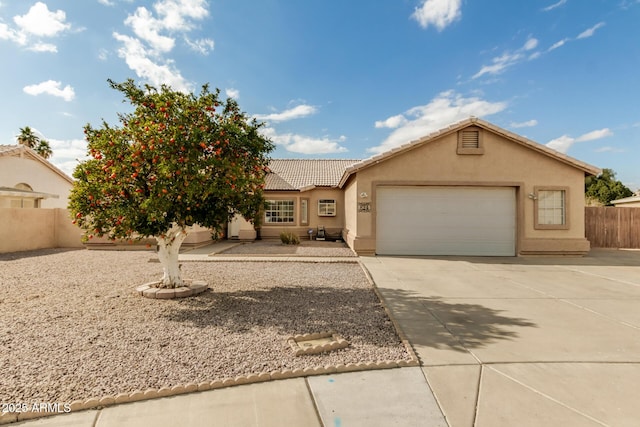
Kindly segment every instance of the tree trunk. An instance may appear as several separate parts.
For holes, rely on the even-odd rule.
[[[178,258],[178,254],[182,243],[187,236],[187,231],[178,225],[174,224],[170,230],[163,236],[157,236],[158,248],[158,256],[163,268],[164,274],[159,287],[166,288],[174,288],[183,286],[183,282],[180,273]]]

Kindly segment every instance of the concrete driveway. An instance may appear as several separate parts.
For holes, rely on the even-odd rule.
[[[451,258],[365,257],[361,258],[398,322],[422,361],[424,373],[450,426],[637,426],[640,422],[640,251],[594,250],[587,258]]]

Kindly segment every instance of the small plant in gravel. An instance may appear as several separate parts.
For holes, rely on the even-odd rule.
[[[77,224],[85,230],[85,239],[107,235],[110,240],[155,237],[158,243],[158,255],[165,273],[158,287],[173,288],[183,286],[178,265],[178,252],[190,226],[195,224],[216,229],[238,213],[250,220],[256,219],[264,203],[263,192],[269,152],[273,150],[273,144],[259,133],[260,124],[240,110],[235,100],[219,101],[219,89],[212,93],[205,84],[198,95],[178,92],[165,85],[158,89],[148,85],[139,88],[132,79],[120,84],[109,80],[110,86],[123,94],[134,111],[118,115],[120,126],[113,126],[103,121],[100,128],[85,125],[88,159],[78,165],[73,174],[75,181],[70,197],[69,208]]]
[[[280,239],[283,244],[288,245],[296,245],[300,244],[300,241],[299,237],[295,234],[291,232],[282,231],[280,234]]]

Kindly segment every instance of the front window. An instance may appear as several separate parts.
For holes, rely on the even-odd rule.
[[[336,201],[333,199],[320,199],[318,202],[318,216],[336,216]]]
[[[562,229],[567,228],[567,211],[566,190],[562,189],[538,189],[536,193],[536,228],[545,229]]]
[[[294,212],[294,200],[267,200],[267,207],[265,210],[265,223],[295,223]]]

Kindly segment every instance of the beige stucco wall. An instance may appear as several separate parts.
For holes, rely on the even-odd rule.
[[[365,192],[371,196],[371,213],[357,213],[357,235],[351,247],[360,253],[371,253],[375,251],[376,197],[377,188],[384,185],[473,186],[516,187],[517,211],[517,250],[518,254],[535,253],[585,253],[590,247],[584,236],[584,172],[550,157],[483,129],[484,155],[457,155],[457,131],[357,172],[352,185],[356,187],[355,195]],[[567,230],[538,230],[534,228],[534,201],[527,196],[541,186],[567,187],[567,222],[569,226]]]
[[[358,203],[357,184],[356,180],[350,180],[343,189],[344,193],[345,220],[344,233],[343,231],[344,238],[348,245],[353,248],[354,246],[357,235],[357,219]],[[367,197],[363,198],[362,202],[369,202],[368,194]]]
[[[66,209],[36,209],[0,208],[0,253],[62,247],[67,248],[82,247],[81,239],[81,230],[73,224]]]
[[[316,188],[312,190],[300,192],[296,191],[274,192],[270,191],[265,193],[265,200],[294,200],[294,207],[295,223],[278,223],[272,224],[264,222],[261,229],[261,235],[265,238],[277,238],[282,231],[290,231],[297,234],[302,238],[308,238],[308,230],[313,228],[314,236],[319,225],[324,226],[326,231],[332,235],[341,234],[345,224],[345,204],[344,194],[341,189],[329,188]],[[318,199],[332,199],[336,200],[336,216],[331,217],[327,216],[318,216]],[[301,223],[300,212],[300,199],[308,199],[308,224]]]
[[[40,208],[59,208],[66,209],[68,204],[68,198],[72,184],[61,176],[40,162],[27,156],[22,157],[7,157],[0,157],[0,186],[13,187],[20,183],[28,184],[35,192],[54,194],[60,197],[41,200]]]

